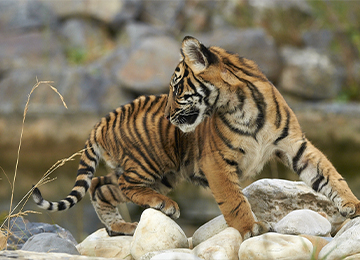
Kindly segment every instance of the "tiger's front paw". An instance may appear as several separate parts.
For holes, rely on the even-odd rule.
[[[159,210],[165,214],[173,219],[175,219],[179,218],[180,214],[180,210],[178,204],[174,201],[170,199],[168,199],[159,203],[154,207],[152,208]]]
[[[350,218],[354,218],[360,216],[360,202],[348,202],[341,206],[339,209],[340,214],[344,217]]]
[[[355,213],[350,217],[352,218],[359,217],[360,215],[360,202],[358,202],[355,206]]]
[[[344,217],[348,217],[353,218],[359,216],[360,216],[360,203],[359,201],[357,202],[348,202],[343,204],[339,209],[340,214]]]
[[[247,233],[242,234],[243,240],[245,240],[251,237],[263,234],[268,232],[272,232],[273,231],[273,227],[268,223],[263,221],[259,221],[255,222],[251,229],[246,232]]]

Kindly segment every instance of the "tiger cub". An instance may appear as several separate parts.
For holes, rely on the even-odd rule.
[[[279,92],[260,71],[255,63],[218,47],[207,48],[196,39],[191,37],[185,37],[182,43],[181,51],[182,59],[171,78],[169,94],[158,96],[143,96],[115,110],[102,119],[92,130],[81,157],[74,188],[66,198],[57,202],[50,202],[43,199],[38,189],[34,189],[33,198],[40,207],[53,211],[67,210],[81,200],[89,188],[92,203],[100,219],[106,227],[110,235],[132,235],[136,227],[136,223],[128,223],[123,220],[116,207],[120,203],[130,201],[139,205],[156,209],[175,219],[180,216],[178,204],[164,195],[176,186],[180,181],[185,180],[210,188],[229,226],[236,228],[244,239],[267,231],[269,226],[254,219],[249,202],[243,194],[240,185],[240,180],[253,176],[261,170],[264,164],[274,157],[281,161],[290,168],[305,182],[316,191],[326,195],[336,206],[344,217],[354,217],[360,215],[360,203],[350,190],[346,182],[324,155],[307,140],[301,130],[295,115]],[[114,170],[109,175],[95,178],[93,174],[101,158]]]

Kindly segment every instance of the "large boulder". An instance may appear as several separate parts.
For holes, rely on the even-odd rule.
[[[314,48],[298,49],[291,47],[285,47],[281,49],[281,53],[284,63],[284,68],[281,75],[279,85],[283,90],[287,92],[305,99],[321,100],[324,99],[331,99],[337,96],[341,90],[341,86],[344,80],[344,72],[334,64],[328,55],[321,53]]]
[[[141,43],[138,48],[131,53],[129,59],[116,75],[117,82],[124,88],[130,91],[141,94],[152,94],[167,93],[170,80],[173,73],[179,61],[179,53],[180,43],[171,38],[166,36],[159,36],[157,37],[149,37],[144,39]]]
[[[50,67],[59,69],[66,64],[66,59],[62,47],[56,34],[50,32],[47,34],[35,31],[33,32],[27,32],[18,34],[7,32],[0,33],[0,77],[5,72],[18,68],[22,68],[31,66],[31,68],[39,68],[45,71]]]
[[[330,200],[325,196],[319,193],[317,193],[303,182],[300,182],[277,179],[262,179],[253,183],[244,189],[243,191],[250,203],[254,213],[260,221],[266,221],[273,225],[274,225],[292,211],[300,209],[309,209],[318,212],[324,212],[332,225],[332,231],[335,231],[345,220]]]
[[[198,35],[198,39],[207,46],[218,46],[235,53],[239,54],[239,56],[254,60],[258,65],[259,67],[269,79],[273,81],[277,79],[280,74],[282,66],[280,56],[274,40],[271,36],[267,35],[263,29],[239,29],[225,28],[223,29],[215,30],[209,33]]]
[[[103,2],[96,0],[85,0],[69,1],[65,4],[61,1],[53,1],[41,0],[44,4],[48,6],[59,18],[63,19],[67,17],[73,16],[77,16],[90,17],[107,23],[111,23],[121,11],[126,1],[112,0],[108,0]]]

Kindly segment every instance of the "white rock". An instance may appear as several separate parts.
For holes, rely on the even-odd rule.
[[[175,249],[163,250],[159,251],[155,251],[147,253],[142,256],[141,256],[139,260],[150,260],[154,258],[155,256],[164,254],[169,255],[173,255],[175,256],[180,255],[184,255],[187,257],[191,257],[187,255],[192,255],[192,257],[195,257],[197,256],[193,255],[192,250],[184,248],[177,248]],[[195,258],[190,258],[190,259],[194,259]]]
[[[327,244],[319,253],[319,260],[326,256],[326,260],[342,259],[345,257],[354,255],[360,253],[360,218],[356,218],[351,220],[341,228],[332,241]]]
[[[130,245],[132,240],[132,236],[116,236],[112,237],[108,236],[108,235],[104,227],[95,232],[90,235],[79,244],[76,246],[81,255],[111,258],[117,258],[129,260],[132,259],[130,253]]]
[[[303,182],[298,182],[275,179],[261,179],[251,184],[243,190],[251,205],[252,209],[259,221],[266,221],[274,226],[278,222],[290,212],[299,209],[310,209],[316,212],[323,212],[327,214],[328,219],[332,225],[332,231],[336,230],[340,224],[344,222],[345,218],[341,216],[337,209],[327,197],[319,193],[317,193]]]
[[[58,16],[63,17],[67,17],[76,15],[83,16],[91,16],[98,19],[102,20],[106,22],[111,22],[119,12],[123,5],[121,1],[115,0],[107,0],[106,4],[95,0],[91,0],[69,1],[67,5],[60,1],[54,1],[40,0],[50,7]]]
[[[110,258],[96,257],[92,257],[77,255],[73,255],[65,253],[37,252],[28,251],[22,250],[4,250],[0,251],[0,259],[5,260],[9,259],[30,260],[50,260],[48,259],[55,260],[119,260],[119,258]]]
[[[249,259],[256,260],[261,260],[265,259],[270,260],[306,260],[310,259],[313,249],[313,245],[308,239],[298,236],[287,235],[274,233],[267,233],[262,235],[250,238],[246,240],[240,245],[240,249],[238,255],[240,260],[245,260]]]
[[[219,215],[221,216],[216,217],[208,222],[199,227],[194,233],[192,239],[192,243],[193,247],[197,246],[198,245],[202,242],[217,234],[228,227],[223,215]]]
[[[319,214],[311,210],[305,209],[301,210],[296,210],[291,212],[278,222],[275,226],[275,231],[279,233],[286,234],[304,234],[318,236],[326,236],[330,233],[331,229],[331,225],[329,221],[325,218]]]
[[[200,260],[202,259],[190,253],[176,252],[165,252],[160,254],[159,254],[151,258],[150,260]]]
[[[359,260],[360,258],[360,253],[355,255],[349,256],[343,259],[344,260]]]
[[[162,253],[155,256],[150,259],[152,260],[201,260],[201,259],[192,254],[186,253],[181,253],[170,252],[166,253]]]
[[[132,243],[131,244],[131,255],[136,259],[138,259],[145,254],[149,252],[156,251],[171,249],[176,248],[189,248],[187,237],[181,228],[170,218],[161,212],[157,210],[151,209],[146,209],[142,214],[137,228],[134,234]]]
[[[230,260],[234,259],[234,260],[238,259],[238,253],[240,245],[242,241],[242,238],[239,232],[235,229],[231,227],[227,227],[227,228],[203,242],[201,243],[193,249],[193,253],[199,257],[206,260],[214,259],[220,259],[218,260],[225,259]]]

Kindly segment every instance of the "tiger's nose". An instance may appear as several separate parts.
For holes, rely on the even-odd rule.
[[[168,120],[170,120],[170,115],[168,114],[169,115],[165,114],[164,117]]]

